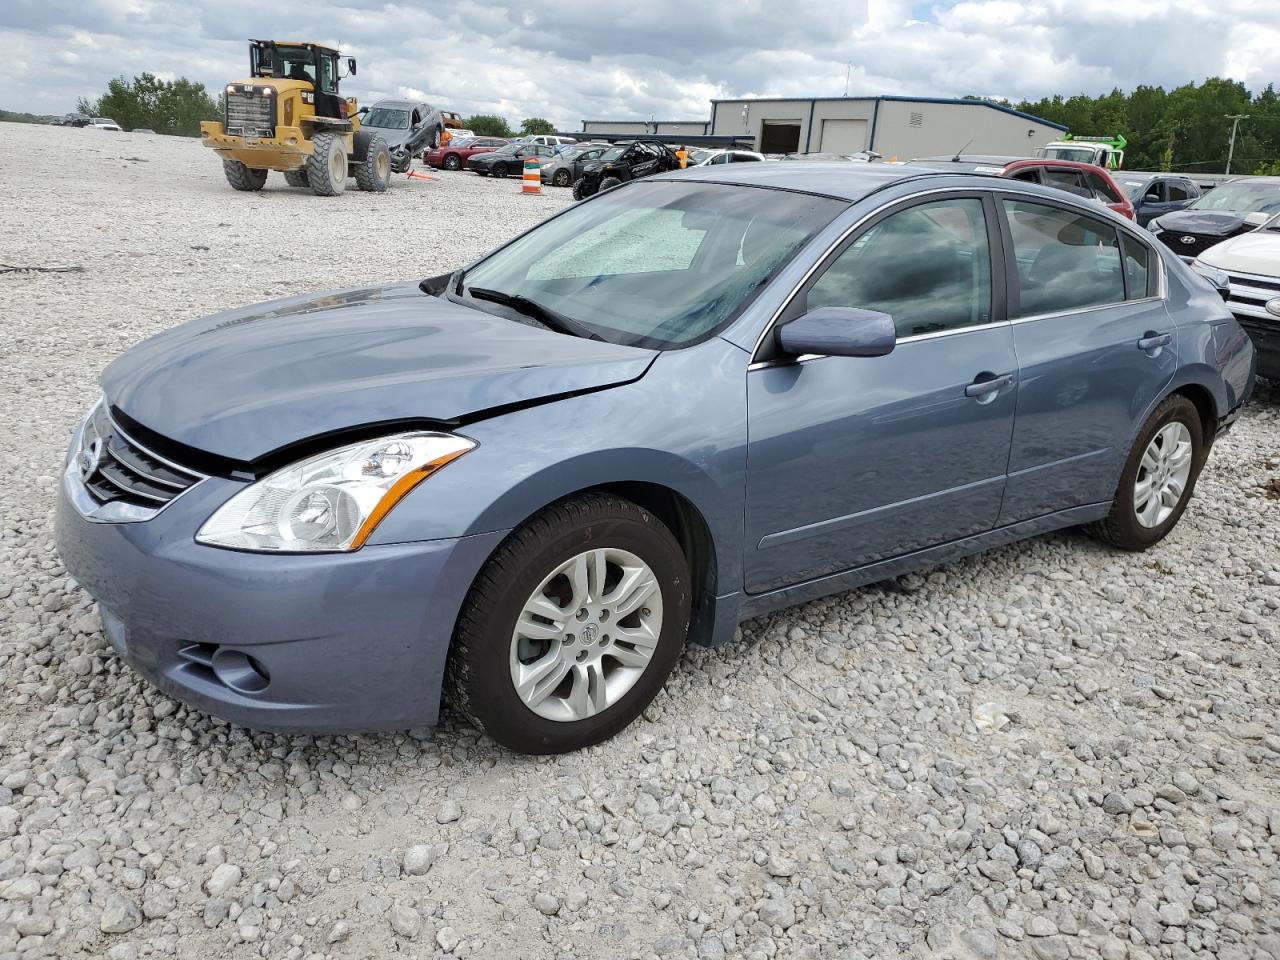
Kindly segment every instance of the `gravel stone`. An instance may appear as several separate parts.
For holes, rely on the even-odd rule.
[[[97,397],[100,369],[127,346],[191,318],[271,298],[420,278],[454,270],[572,202],[566,189],[522,197],[519,183],[437,170],[428,181],[398,178],[387,193],[317,198],[272,174],[263,193],[231,192],[216,157],[196,140],[3,123],[7,200],[0,210],[6,265],[81,265],[84,273],[0,273],[0,389],[10,411],[0,449],[11,478],[0,496],[0,958],[79,960],[301,960],[405,955],[580,960],[586,955],[756,960],[893,957],[1280,960],[1280,800],[1275,789],[1280,693],[1280,388],[1263,380],[1237,423],[1216,440],[1188,510],[1169,538],[1142,554],[1119,554],[1068,530],[743,622],[732,644],[686,649],[664,693],[618,738],[578,754],[533,759],[507,755],[445,708],[438,729],[327,737],[275,735],[231,726],[164,695],[130,669],[103,634],[98,603],[66,574],[53,542],[52,510],[69,430]],[[997,703],[1010,720],[997,734],[976,729],[971,709]],[[693,422],[672,396],[670,421]]]

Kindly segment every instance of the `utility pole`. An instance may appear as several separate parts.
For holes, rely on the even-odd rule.
[[[847,62],[846,81],[844,91],[844,97],[848,97],[849,88],[851,73],[851,61]]]
[[[1234,150],[1234,146],[1238,125],[1240,121],[1249,119],[1249,115],[1227,115],[1225,119],[1231,119],[1233,123],[1230,138],[1229,151],[1227,160],[1225,173],[1229,175],[1231,171],[1231,166]]]

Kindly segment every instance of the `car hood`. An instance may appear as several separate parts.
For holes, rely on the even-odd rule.
[[[361,127],[382,138],[389,148],[393,150],[407,143],[416,131],[409,129],[394,129],[366,126]]]
[[[101,377],[108,402],[140,425],[168,439],[211,454],[247,463],[309,438],[378,423],[417,420],[455,422],[488,411],[632,381],[644,374],[656,352],[564,335],[427,295],[411,283],[279,300],[230,311],[186,323],[142,342],[111,362]]]
[[[1168,232],[1183,232],[1206,236],[1227,236],[1247,225],[1260,223],[1265,219],[1264,215],[1245,212],[1194,210],[1189,209],[1165,214],[1158,217],[1157,225],[1160,230]]]
[[[1266,276],[1280,276],[1280,231],[1258,231],[1247,233],[1224,241],[1199,254],[1199,260],[1208,265],[1224,270]]]

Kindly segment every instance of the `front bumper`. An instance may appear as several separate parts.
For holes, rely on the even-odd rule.
[[[1235,316],[1241,327],[1248,335],[1253,344],[1256,356],[1256,370],[1258,375],[1270,379],[1280,379],[1280,322],[1263,319],[1237,312]]]
[[[252,729],[329,734],[429,726],[437,720],[444,665],[456,616],[473,578],[505,533],[497,532],[458,539],[366,547],[349,554],[256,554],[204,546],[193,541],[198,526],[241,485],[214,477],[196,485],[147,522],[107,523],[88,520],[72,505],[63,479],[56,506],[56,545],[69,574],[98,602],[106,636],[127,663],[169,695],[203,711]]]

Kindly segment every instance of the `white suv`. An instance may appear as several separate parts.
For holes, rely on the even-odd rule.
[[[566,145],[578,143],[575,138],[566,137],[554,135],[529,135],[516,138],[512,142],[530,143],[539,144],[556,148]]]

